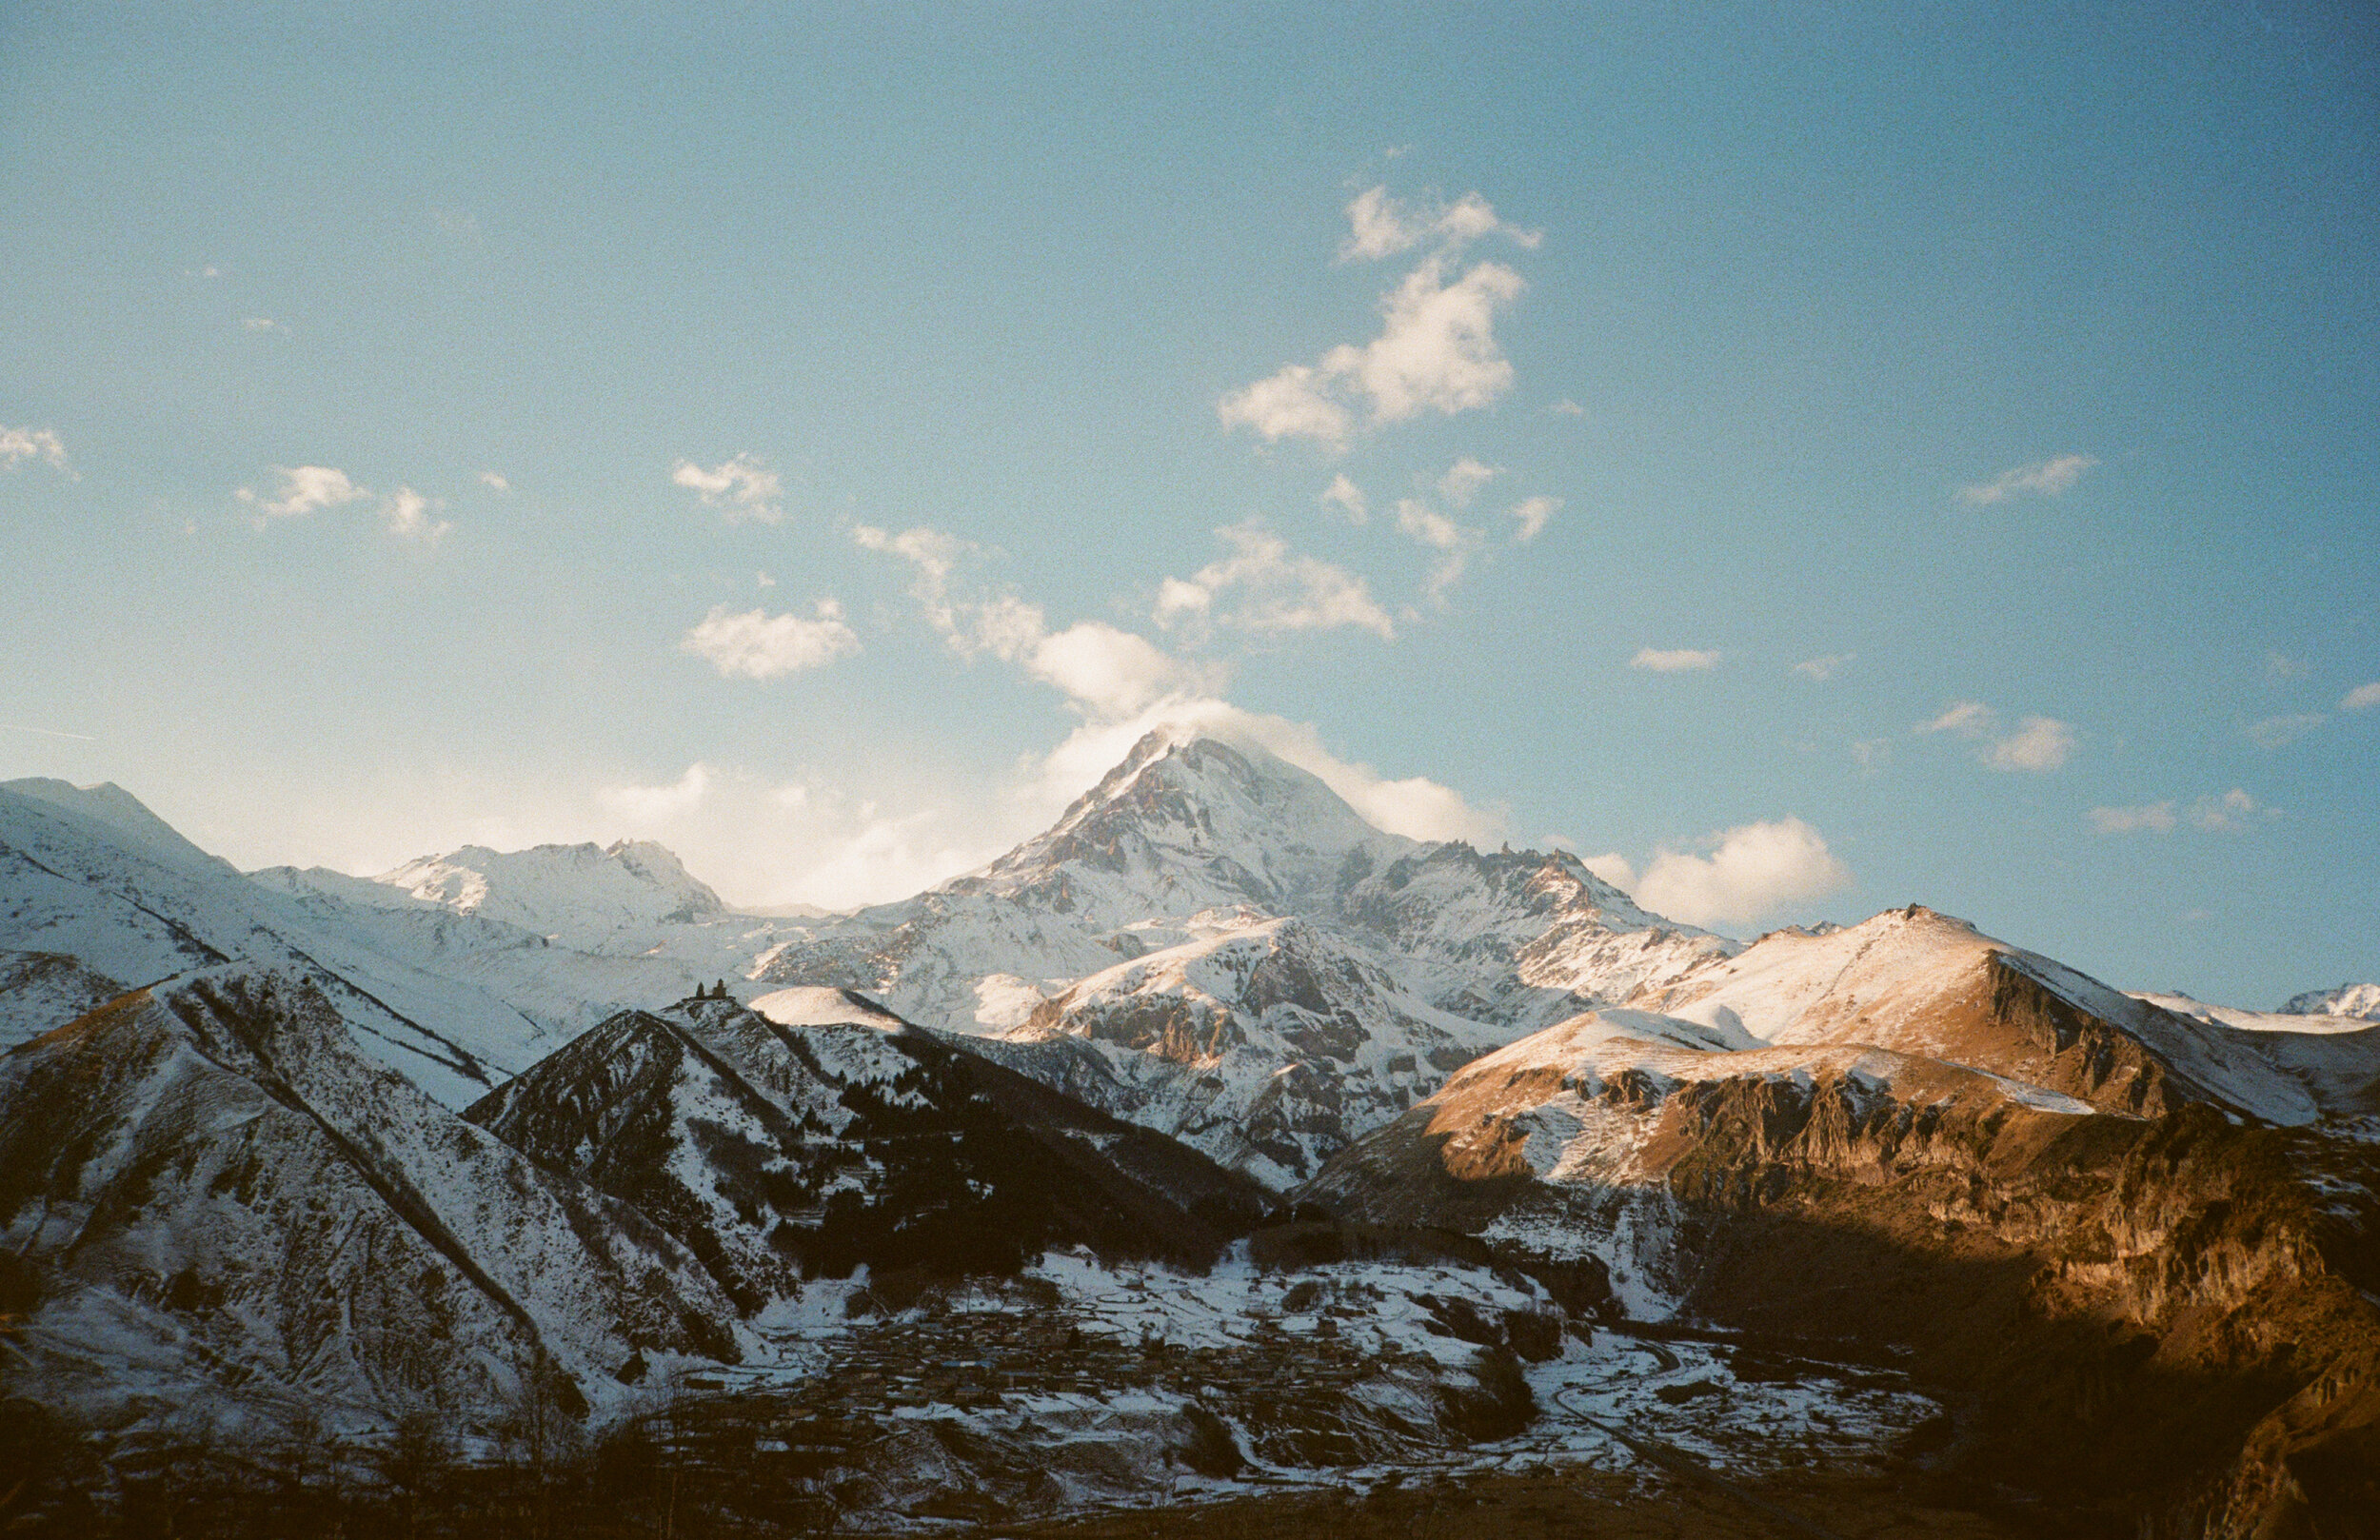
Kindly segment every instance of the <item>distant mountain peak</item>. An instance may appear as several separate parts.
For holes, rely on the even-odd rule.
[[[504,921],[545,935],[617,930],[624,925],[699,921],[725,914],[725,906],[713,890],[688,873],[677,855],[657,842],[622,840],[604,848],[593,843],[545,844],[508,853],[472,844],[445,855],[420,858],[372,879],[458,912]]]
[[[2279,1008],[2281,1014],[2299,1016],[2328,1016],[2380,1019],[2380,982],[2344,983],[2332,989],[2308,992],[2292,997]]]

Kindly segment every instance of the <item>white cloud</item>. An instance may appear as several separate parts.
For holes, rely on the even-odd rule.
[[[1802,661],[1793,665],[1793,671],[1818,681],[1828,681],[1857,655],[1848,654],[1825,655]]]
[[[1215,531],[1233,552],[1186,580],[1167,578],[1160,586],[1156,616],[1160,626],[1208,617],[1240,629],[1262,635],[1354,626],[1393,641],[1394,629],[1389,617],[1373,599],[1364,580],[1311,556],[1292,556],[1285,542],[1256,520]],[[1225,594],[1237,594],[1240,602],[1227,612],[1218,610],[1216,602]]]
[[[301,516],[319,509],[342,505],[369,496],[367,489],[352,482],[342,469],[311,464],[293,467],[273,466],[273,473],[282,480],[278,497],[264,494],[251,487],[239,487],[235,496],[259,509],[257,524],[260,529],[269,518]]]
[[[288,328],[273,319],[265,317],[248,317],[243,319],[241,325],[246,331],[262,333],[268,332],[287,332]]]
[[[1959,487],[1958,498],[1972,505],[1996,504],[2021,495],[2058,496],[2072,488],[2085,473],[2100,463],[2094,456],[2076,453],[2013,467],[1981,483]]]
[[[1342,345],[1327,351],[1317,365],[1292,365],[1219,401],[1218,415],[1225,427],[1248,426],[1269,442],[1306,437],[1334,451],[1342,450],[1357,426],[1356,406],[1366,408],[1364,426],[1377,427],[1433,410],[1450,415],[1490,405],[1510,390],[1515,373],[1493,335],[1494,317],[1526,288],[1518,274],[1497,263],[1482,263],[1448,283],[1444,257],[1426,259],[1382,300],[1382,333],[1366,346]]]
[[[602,789],[597,794],[598,804],[627,822],[631,829],[640,831],[684,818],[701,808],[710,785],[710,771],[700,761],[690,764],[676,783],[655,786],[626,785]]]
[[[2311,665],[2304,660],[2294,658],[2276,649],[2268,649],[2265,656],[2265,671],[2268,681],[2279,682],[2305,677],[2310,671]]]
[[[1318,500],[1323,506],[1338,506],[1351,524],[1364,525],[1368,519],[1368,502],[1362,490],[1344,474],[1336,475]]]
[[[1079,710],[1101,722],[1142,712],[1164,700],[1220,688],[1224,670],[1179,659],[1142,637],[1099,622],[1084,622],[1052,634],[1043,608],[1011,594],[954,595],[954,577],[962,559],[974,549],[967,543],[928,528],[912,528],[895,536],[874,526],[859,526],[853,537],[863,547],[901,557],[917,569],[910,592],[953,651],[969,658],[983,654],[1022,666],[1027,674],[1061,690]],[[1160,598],[1160,622],[1174,610],[1203,608],[1212,594],[1195,584],[1168,579]]]
[[[1332,397],[1335,383],[1330,375],[1308,365],[1291,365],[1270,377],[1224,396],[1218,404],[1219,418],[1226,428],[1245,425],[1271,443],[1289,438],[1308,438],[1333,450],[1342,450],[1356,424],[1352,412]]]
[[[1514,543],[1529,544],[1543,531],[1553,515],[1565,505],[1560,498],[1540,495],[1529,497],[1508,511],[1517,524],[1513,537]]]
[[[2324,723],[2328,719],[2320,713],[2300,713],[2271,717],[2251,724],[2243,730],[2251,741],[2267,750],[2274,750],[2306,735]]]
[[[1646,647],[1640,649],[1630,661],[1629,667],[1640,670],[1666,673],[1715,669],[1722,655],[1714,650],[1679,649],[1658,649]]]
[[[1325,371],[1351,379],[1369,401],[1373,424],[1396,423],[1431,409],[1448,415],[1490,405],[1510,389],[1515,373],[1492,335],[1496,310],[1517,299],[1526,286],[1517,273],[1497,264],[1481,263],[1454,283],[1443,283],[1440,264],[1433,259],[1412,272],[1386,302],[1383,334],[1359,349],[1349,344],[1334,349],[1322,360]]]
[[[1038,640],[1024,659],[1028,673],[1059,688],[1097,721],[1122,720],[1146,711],[1160,701],[1196,692],[1219,682],[1212,670],[1202,670],[1177,659],[1138,635],[1097,622],[1084,622]]]
[[[1633,890],[1638,879],[1632,863],[1619,853],[1607,853],[1602,855],[1582,859],[1581,863],[1588,871],[1604,881],[1625,893]]]
[[[1987,705],[1973,701],[1961,701],[1954,703],[1935,718],[1916,727],[1914,731],[1921,733],[1952,732],[1963,737],[1975,738],[1988,731],[1996,720],[1996,714]]]
[[[1985,763],[1999,770],[2045,773],[2063,767],[2076,744],[2076,735],[2069,723],[2038,715],[2022,718],[2015,732],[1992,743],[1984,753]]]
[[[1438,490],[1446,501],[1458,509],[1468,509],[1478,491],[1502,468],[1490,466],[1470,456],[1465,456],[1458,459],[1438,482]]]
[[[0,464],[13,469],[28,460],[38,460],[60,471],[71,473],[67,450],[55,430],[0,427]]]
[[[2235,787],[2219,796],[2200,796],[2186,812],[2177,814],[2177,801],[2172,799],[2134,806],[2094,807],[2087,815],[2093,828],[2102,835],[2122,835],[2144,831],[2170,835],[2185,819],[2192,827],[2208,832],[2239,832],[2259,818],[2270,819],[2277,816],[2277,810],[2263,805],[2242,788]]]
[[[508,492],[510,488],[508,479],[500,473],[491,470],[482,472],[478,478],[481,484],[499,493]]]
[[[2341,699],[2338,709],[2345,711],[2360,711],[2380,705],[2380,681],[2360,685],[2350,690]]]
[[[671,474],[672,484],[695,491],[705,505],[722,508],[731,523],[748,519],[774,523],[783,518],[781,477],[750,453],[741,453],[707,470],[684,458],[674,463]]]
[[[1862,776],[1874,775],[1890,760],[1892,745],[1890,739],[1853,740],[1848,745],[1850,754],[1857,765]]]
[[[1424,594],[1434,602],[1443,606],[1447,590],[1459,581],[1479,543],[1479,532],[1460,524],[1418,500],[1406,499],[1398,503],[1398,524],[1400,531],[1419,544],[1439,553],[1423,583]]]
[[[1498,231],[1525,248],[1537,247],[1542,232],[1519,228],[1497,218],[1490,203],[1474,190],[1451,205],[1412,206],[1389,195],[1383,184],[1360,192],[1346,207],[1351,232],[1338,253],[1340,262],[1377,260],[1406,251],[1430,241],[1447,251]]]
[[[2218,797],[2201,797],[2192,805],[2189,817],[2194,826],[2203,830],[2228,832],[2242,829],[2259,815],[2268,818],[2277,816],[2277,810],[2264,806],[2243,789],[2235,787]]]
[[[1691,925],[1752,924],[1787,905],[1822,897],[1851,884],[1850,868],[1832,855],[1820,834],[1801,819],[1791,818],[1733,827],[1702,845],[1707,854],[1660,849],[1632,883],[1618,879],[1632,875],[1626,861],[1616,857],[1598,857],[1588,868],[1627,890],[1638,903],[1656,913]]]
[[[861,650],[858,636],[843,622],[841,605],[831,598],[819,601],[813,620],[791,614],[769,616],[760,609],[731,613],[724,604],[717,606],[681,641],[681,650],[708,661],[722,676],[764,680],[825,665],[841,656]]]
[[[1546,410],[1552,415],[1581,418],[1586,415],[1586,409],[1573,399],[1563,398],[1549,405]]]
[[[449,523],[431,517],[433,511],[444,506],[443,502],[433,502],[406,485],[383,500],[382,510],[385,526],[391,536],[434,546],[453,528]]]
[[[1997,770],[2043,773],[2062,768],[2078,743],[2073,725],[2046,716],[2029,715],[2020,719],[2015,730],[1984,745],[1979,754],[1983,762]],[[1935,718],[1914,728],[1919,734],[1949,733],[1971,740],[1981,740],[1994,730],[1999,717],[1989,704],[1965,700],[1952,704]]]
[[[992,596],[969,607],[972,628],[967,639],[975,650],[984,651],[1001,660],[1012,661],[1027,657],[1041,642],[1047,630],[1042,608],[1010,595]]]
[[[957,611],[949,597],[950,580],[960,560],[973,547],[958,538],[925,527],[914,527],[896,534],[864,523],[852,529],[854,543],[866,549],[895,556],[910,563],[915,570],[909,592],[922,606],[928,621],[963,656],[979,650],[970,634],[962,632]]]
[[[2176,825],[2175,801],[2169,800],[2154,803],[2131,806],[2102,806],[2090,809],[2088,818],[2095,831],[2103,835],[2120,835],[2145,831],[2169,834]]]

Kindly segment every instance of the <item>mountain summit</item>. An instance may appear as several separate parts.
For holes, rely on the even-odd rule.
[[[1461,842],[1424,843],[1375,828],[1318,778],[1257,745],[1170,730],[1151,733],[1047,830],[983,868],[902,902],[863,911],[772,951],[755,975],[763,982],[861,988],[926,1028],[1007,1040],[983,1049],[1009,1065],[1279,1185],[1300,1179],[1350,1138],[1396,1116],[1469,1058],[1578,1011],[1671,979],[1737,944],[1650,916],[1565,854],[1479,852]]]
[[[983,891],[1022,898],[1040,891],[1128,905],[1120,921],[1146,918],[1149,898],[1160,898],[1170,909],[1248,901],[1288,913],[1325,901],[1349,876],[1419,848],[1418,842],[1375,829],[1317,777],[1257,747],[1238,748],[1212,738],[1154,732],[1143,737],[1125,759],[1071,805],[1051,829],[1021,845],[978,875],[947,885],[949,892]]]
[[[675,854],[656,842],[621,840],[605,848],[591,843],[537,846],[523,852],[504,853],[470,845],[445,856],[419,858],[375,879],[377,882],[456,911],[506,922],[579,944],[603,941],[618,932],[668,923],[691,923],[724,915],[727,909],[713,890],[689,874]]]

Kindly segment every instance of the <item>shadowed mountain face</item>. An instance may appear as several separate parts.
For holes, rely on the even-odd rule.
[[[1167,1138],[1116,1119],[917,1029],[843,991],[804,988],[763,999],[783,1021],[726,999],[688,999],[659,1013],[624,1012],[483,1100],[466,1115],[532,1158],[632,1203],[689,1247],[727,1293],[752,1310],[809,1276],[922,1267],[938,1273],[1011,1272],[1051,1246],[1088,1245],[1101,1254],[1203,1266],[1270,1207],[1259,1189]]]
[[[577,1408],[617,1388],[610,1375],[638,1352],[736,1356],[733,1309],[684,1250],[627,1207],[534,1165],[353,1050],[350,1033],[372,1028],[324,977],[228,964],[126,996],[0,1058],[0,1235],[25,1318],[15,1385],[106,1422],[150,1414],[204,1391],[226,1392],[269,1419],[302,1407],[334,1426],[430,1409],[485,1416],[525,1398],[540,1379]]]

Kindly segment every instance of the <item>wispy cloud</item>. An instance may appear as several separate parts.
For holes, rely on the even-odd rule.
[[[1437,484],[1439,495],[1457,509],[1468,509],[1478,492],[1491,479],[1501,473],[1501,467],[1490,466],[1470,456],[1464,456],[1457,460]]]
[[[254,333],[269,333],[276,332],[287,333],[288,327],[274,319],[267,317],[246,317],[241,322],[243,329]]]
[[[1369,503],[1361,488],[1343,473],[1336,475],[1318,500],[1323,506],[1338,506],[1349,523],[1360,526],[1368,522]]]
[[[1660,649],[1646,647],[1640,649],[1630,661],[1629,666],[1634,669],[1662,673],[1715,670],[1722,657],[1716,650],[1686,649]]]
[[[638,830],[667,823],[695,813],[704,801],[711,786],[711,772],[700,761],[690,764],[676,782],[651,786],[634,784],[605,788],[596,793],[599,804]]]
[[[1586,409],[1573,399],[1563,398],[1549,405],[1546,409],[1552,415],[1578,418],[1586,416]]]
[[[1992,505],[2021,496],[2058,497],[2072,488],[2085,474],[2100,463],[2093,455],[2074,453],[2013,467],[1983,482],[1959,487],[1958,498],[1972,505]]]
[[[2235,787],[2218,797],[2200,797],[2192,806],[2188,817],[2194,827],[2210,831],[2234,831],[2247,827],[2254,819],[2278,817],[2278,810],[2261,804],[2243,789]]]
[[[2089,822],[2099,835],[2117,836],[2145,832],[2166,835],[2186,823],[2191,827],[2207,832],[2238,832],[2260,820],[2279,817],[2278,810],[2264,805],[2242,788],[2235,787],[2225,793],[2197,797],[2185,811],[2174,798],[2139,805],[2092,807],[2088,814]]]
[[[1793,671],[1817,681],[1825,681],[1832,679],[1855,658],[1855,654],[1820,655],[1793,664]]]
[[[1402,499],[1397,505],[1398,530],[1418,544],[1437,553],[1422,585],[1425,597],[1434,604],[1444,605],[1447,592],[1460,580],[1479,543],[1479,532],[1461,523],[1417,499]]]
[[[281,484],[276,496],[247,485],[237,489],[235,497],[258,509],[257,527],[261,528],[272,518],[296,517],[357,501],[368,496],[368,489],[354,483],[346,472],[335,467],[309,464],[293,467],[275,466],[270,468]]]
[[[1561,498],[1539,495],[1525,499],[1508,511],[1517,524],[1513,537],[1514,543],[1524,544],[1532,543],[1544,530],[1551,519],[1564,504]]]
[[[2153,803],[2129,806],[2100,806],[2092,808],[2087,816],[2094,830],[2101,835],[2120,835],[2141,832],[2171,833],[2177,825],[2176,803],[2172,799]]]
[[[499,493],[508,492],[511,486],[506,476],[492,470],[481,472],[477,480],[484,485]]]
[[[1100,622],[1084,622],[1052,633],[1042,607],[1009,593],[997,593],[956,582],[962,563],[976,551],[970,543],[942,532],[918,526],[896,535],[869,525],[854,529],[855,543],[907,561],[916,572],[910,590],[930,623],[962,658],[985,655],[1019,665],[1031,677],[1061,690],[1073,705],[1094,721],[1108,721],[1144,712],[1162,701],[1220,689],[1224,670],[1178,658],[1140,636]]]
[[[1591,871],[1629,892],[1638,903],[1658,914],[1691,925],[1751,924],[1790,904],[1815,898],[1848,886],[1854,880],[1850,869],[1831,853],[1819,832],[1797,817],[1735,826],[1703,842],[1697,851],[1658,850],[1640,875],[1619,855],[1602,856],[1588,862]]]
[[[1990,743],[1983,756],[1986,763],[1996,769],[2016,772],[2047,773],[2060,768],[2067,762],[2077,743],[2076,735],[2071,724],[2049,717],[2028,716],[2020,720],[2016,732]]]
[[[1351,231],[1338,252],[1339,262],[1378,260],[1430,244],[1449,252],[1488,235],[1500,233],[1524,248],[1534,249],[1541,241],[1541,232],[1520,228],[1499,219],[1491,204],[1475,190],[1451,204],[1409,204],[1389,194],[1383,184],[1360,192],[1346,207]]]
[[[2020,718],[2014,730],[1985,742],[1979,754],[1983,763],[2002,771],[2046,773],[2063,767],[2079,742],[2072,724],[2047,716],[2028,715]],[[1914,729],[1917,734],[1948,733],[1970,740],[1985,740],[1994,732],[1999,719],[1993,709],[1981,701],[1960,701]]]
[[[1953,703],[1935,718],[1921,724],[1914,730],[1919,733],[1952,733],[1970,738],[1979,737],[1994,723],[1996,715],[1990,706],[1978,701],[1963,701]]]
[[[766,680],[823,666],[862,647],[858,637],[843,621],[841,604],[832,599],[822,599],[812,619],[789,614],[771,616],[759,609],[733,613],[724,605],[716,606],[681,640],[681,650],[709,661],[722,676]]]
[[[1155,617],[1161,626],[1202,619],[1261,635],[1352,627],[1371,632],[1385,641],[1395,639],[1392,620],[1374,599],[1364,580],[1330,563],[1291,552],[1285,541],[1256,520],[1216,530],[1232,553],[1186,580],[1167,577],[1160,586]],[[1225,607],[1226,595],[1236,602]]]
[[[2309,734],[2328,720],[2322,713],[2297,713],[2270,717],[2250,724],[2243,730],[2247,738],[2259,747],[2269,751],[2277,749]]]
[[[59,435],[53,430],[47,428],[0,427],[0,463],[12,470],[28,461],[38,461],[59,471],[72,475],[68,453]]]
[[[2344,695],[2339,703],[2339,710],[2349,712],[2365,710],[2380,705],[2380,681],[2373,681],[2354,687]]]
[[[730,523],[747,520],[773,523],[783,518],[781,477],[753,454],[740,453],[729,460],[706,469],[684,458],[674,463],[670,477],[674,484],[695,491],[705,505],[720,508]]]
[[[385,526],[391,536],[435,546],[453,528],[449,523],[435,518],[433,514],[444,506],[444,503],[426,498],[407,486],[402,486],[383,501],[382,510]]]

